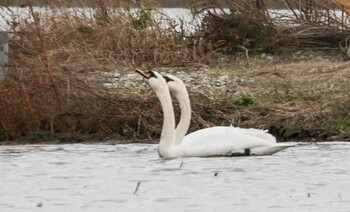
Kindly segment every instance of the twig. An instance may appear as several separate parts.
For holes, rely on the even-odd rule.
[[[250,62],[249,51],[246,47],[242,46],[236,46],[238,47],[245,51],[245,57],[246,55],[248,65],[252,64]]]
[[[141,183],[139,180],[138,182],[134,192],[133,193],[134,196],[137,192]]]
[[[179,166],[180,170],[184,162],[182,161]]]
[[[210,124],[203,119],[200,115],[195,112],[192,111],[193,115],[197,117],[198,121],[204,125],[204,126],[209,127],[210,127]]]

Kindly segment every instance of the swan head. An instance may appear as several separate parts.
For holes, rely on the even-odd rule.
[[[177,94],[182,93],[185,89],[186,91],[186,87],[182,80],[172,75],[165,75],[167,76],[163,76],[166,81],[170,91],[175,94]]]
[[[152,70],[148,71],[138,69],[134,70],[149,81],[148,82],[153,90],[157,92],[158,91],[162,91],[167,85],[166,81],[161,74],[160,74],[156,71]]]

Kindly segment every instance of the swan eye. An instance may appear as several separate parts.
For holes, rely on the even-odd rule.
[[[153,71],[149,71],[150,76],[149,77],[149,78],[153,77],[158,78],[154,72]]]
[[[166,81],[168,83],[169,82],[174,81],[174,80],[167,76],[163,76],[163,77]]]

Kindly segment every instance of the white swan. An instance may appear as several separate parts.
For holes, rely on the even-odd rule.
[[[291,145],[276,144],[274,137],[260,130],[252,129],[243,129],[231,127],[214,127],[197,131],[190,134],[183,138],[177,145],[175,129],[175,121],[173,108],[170,95],[169,89],[165,80],[157,71],[149,71],[135,70],[148,80],[149,84],[156,93],[161,103],[163,114],[163,126],[159,146],[159,156],[168,158],[185,157],[199,157],[222,156],[255,155],[270,155],[291,146]],[[185,130],[180,130],[179,136]]]
[[[190,124],[191,118],[191,108],[189,96],[185,85],[182,80],[174,76],[170,75],[164,76],[168,85],[170,91],[175,97],[179,103],[181,111],[181,115],[180,120],[176,128],[176,145],[178,145],[182,142],[186,142],[186,140],[195,140],[206,139],[207,136],[211,136],[215,137],[220,138],[224,136],[231,136],[233,129],[235,134],[239,133],[263,139],[266,144],[271,144],[272,146],[253,148],[254,151],[249,151],[251,155],[268,155],[273,154],[277,152],[286,148],[298,145],[297,143],[293,142],[286,142],[282,144],[277,144],[275,137],[263,130],[250,128],[251,129],[244,129],[236,127],[228,126],[218,126],[202,129],[187,135],[185,138],[185,136],[188,130]],[[247,150],[244,154],[247,155]],[[239,156],[239,153],[235,154]]]
[[[214,133],[220,136],[221,135],[227,133],[227,130],[231,130],[235,127],[229,126],[219,126],[202,129],[185,136],[188,130],[190,124],[191,118],[191,106],[189,96],[185,85],[182,80],[172,75],[167,75],[162,77],[164,77],[168,85],[170,91],[175,97],[179,103],[181,111],[181,115],[180,120],[176,128],[176,143],[177,145],[181,143],[185,137],[185,140],[193,136],[198,136],[197,133],[201,136],[205,136],[205,135]],[[248,129],[236,128],[234,129],[239,130],[243,133],[246,133],[254,136],[263,138],[268,141],[272,143],[276,143],[275,137],[263,130],[257,129],[252,129],[254,128]],[[291,146],[291,143],[287,144]]]

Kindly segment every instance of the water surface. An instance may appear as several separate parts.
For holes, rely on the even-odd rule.
[[[141,144],[117,145],[86,145],[82,144],[66,145],[44,145],[0,146],[0,211],[142,211],[290,211],[350,211],[350,143],[321,143],[303,145],[285,150],[272,156],[256,157],[220,158],[187,158],[168,160],[158,158],[157,145]]]

